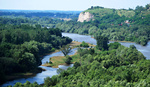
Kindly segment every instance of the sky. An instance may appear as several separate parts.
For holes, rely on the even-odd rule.
[[[87,9],[91,7],[92,6],[101,6],[107,8],[111,8],[120,9],[124,8],[125,9],[132,8],[134,9],[137,5],[142,6],[146,6],[144,5],[150,4],[150,0],[0,0],[0,9],[10,9],[27,10],[57,10],[74,11],[82,11]]]

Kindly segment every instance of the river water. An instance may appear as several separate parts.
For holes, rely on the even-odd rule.
[[[75,41],[81,42],[84,41],[88,43],[90,43],[96,45],[96,40],[92,38],[91,37],[91,36],[86,35],[82,35],[71,33],[64,33],[61,35],[66,36],[68,36],[69,37]],[[147,58],[145,59],[150,59],[150,40],[146,46],[142,46],[138,44],[134,43],[126,42],[118,42],[120,43],[124,46],[129,47],[130,45],[134,45],[138,51],[142,52],[140,53],[144,53],[142,54]],[[115,41],[109,41],[109,43],[113,43]]]
[[[9,85],[13,85],[17,82],[25,83],[27,81],[32,82],[30,83],[37,82],[39,84],[45,83],[44,82],[44,78],[49,77],[47,76],[52,77],[53,75],[57,75],[57,70],[58,68],[47,67],[43,66],[38,66],[44,69],[46,69],[46,71],[42,71],[42,72],[37,74],[36,76],[29,78],[24,78],[18,79],[11,81],[9,81],[2,85],[2,87],[5,87]],[[90,37],[92,36],[82,35],[70,33],[62,33],[63,36],[67,36],[74,40],[75,41],[81,42],[84,41],[88,43],[90,43],[96,45],[96,40],[92,38]],[[127,47],[129,47],[131,45],[135,45],[138,51],[142,52],[147,59],[150,59],[150,42],[148,42],[147,46],[142,46],[138,44],[134,43],[124,42],[118,42]],[[55,56],[63,56],[62,52],[58,52],[51,54],[43,57],[42,62],[42,64],[46,63],[46,61],[49,61],[49,58]],[[68,67],[72,67],[73,65],[72,63],[70,66],[60,65],[58,67],[66,70]],[[77,50],[77,48],[73,49],[72,48],[72,52],[68,55],[73,55]],[[113,43],[113,41],[110,41],[110,43]]]

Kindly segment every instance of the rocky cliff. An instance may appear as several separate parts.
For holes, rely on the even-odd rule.
[[[88,12],[81,12],[78,19],[78,22],[82,22],[86,21],[87,22],[91,20],[93,20],[94,17],[95,16]]]

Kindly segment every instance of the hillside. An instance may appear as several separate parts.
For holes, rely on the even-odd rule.
[[[72,21],[58,23],[55,27],[62,29],[65,32],[75,33],[82,34],[88,34],[94,36],[99,35],[104,36],[109,38],[109,40],[120,41],[130,41],[135,42],[144,46],[147,44],[148,40],[150,40],[150,4],[148,4],[144,7],[140,6],[137,6],[135,10],[131,9],[113,9],[96,6],[97,7],[92,7],[86,10],[79,14],[78,21],[76,20],[70,20]],[[88,16],[90,14],[93,17]],[[89,14],[85,14],[85,13],[89,13]],[[85,15],[80,15],[83,14]],[[79,21],[80,20],[82,21]]]
[[[102,17],[108,14],[112,14],[115,10],[107,8],[96,6],[98,7],[92,7],[84,11],[85,12],[89,12],[95,16],[95,17],[100,16]]]
[[[98,6],[93,7],[92,5],[91,8],[87,9],[88,10],[83,11],[83,13],[88,12],[92,14],[92,16],[93,14],[95,18],[98,17],[103,17],[111,14],[118,15],[121,17],[124,16],[128,18],[135,17],[133,16],[137,15],[137,12],[141,18],[141,16],[144,16],[149,15],[150,13],[150,7],[149,9],[150,4],[149,4],[145,7],[137,6],[135,10],[131,9],[116,9],[106,8]]]
[[[105,16],[109,14],[116,14],[120,16],[131,17],[132,17],[136,14],[135,13],[133,10],[119,9],[113,9],[107,8],[96,6],[97,7],[92,7],[84,11],[85,12],[89,12],[94,15],[96,16],[94,17],[101,17]]]

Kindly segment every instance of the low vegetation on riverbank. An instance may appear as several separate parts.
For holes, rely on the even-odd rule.
[[[65,63],[65,61],[66,57],[64,56],[53,56],[55,57],[51,57],[50,60],[50,61],[53,63],[49,65],[52,66],[54,68],[58,68],[59,65],[69,65]],[[74,55],[72,55],[68,56],[72,58],[71,63],[79,62],[78,56],[76,52]]]
[[[53,56],[55,57],[51,57],[49,61],[50,61],[52,62],[47,62],[47,63],[42,65],[42,66],[53,67],[54,68],[58,68],[58,65],[68,65],[65,63],[66,57],[64,56]],[[96,46],[88,43],[82,42],[73,41],[69,44],[68,44],[72,49],[78,47],[85,47],[83,46],[88,47],[86,46],[90,47],[94,47]],[[77,53],[78,55],[77,51],[74,55],[70,55],[71,59],[72,57],[71,63],[79,62],[79,59]],[[85,46],[85,44],[86,44],[86,45]],[[57,52],[57,51],[56,50],[56,52]]]

